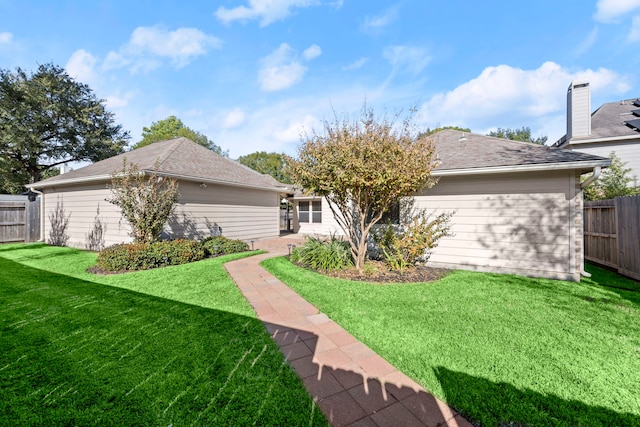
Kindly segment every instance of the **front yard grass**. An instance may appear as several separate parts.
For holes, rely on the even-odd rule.
[[[85,272],[97,256],[93,253],[38,244],[31,245],[0,245],[0,425],[268,425],[327,425],[326,421],[253,312],[222,267],[224,262],[246,255],[236,254],[185,265],[119,275],[97,276]]]
[[[484,426],[513,425],[542,426],[640,426],[640,287],[638,283],[593,266],[587,268],[594,276],[579,283],[527,278],[516,276],[457,271],[436,282],[420,284],[373,284],[330,278],[295,266],[284,257],[262,261],[264,267],[391,363],[470,419]]]

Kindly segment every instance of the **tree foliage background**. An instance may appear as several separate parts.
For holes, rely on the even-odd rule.
[[[32,74],[18,67],[15,71],[0,69],[0,191],[14,193],[24,192],[24,185],[35,182],[54,174],[57,166],[70,162],[79,161],[95,162],[122,153],[130,135],[116,124],[112,113],[106,110],[103,100],[98,99],[88,86],[71,78],[62,67],[52,64],[43,64]]]
[[[584,196],[585,200],[603,200],[612,199],[616,197],[629,196],[640,194],[640,188],[635,186],[634,180],[631,176],[632,169],[626,167],[627,163],[622,161],[613,150],[609,156],[611,160],[611,165],[602,171],[601,176],[591,185],[584,190]]]
[[[245,156],[241,156],[238,158],[238,162],[260,173],[269,175],[271,176],[280,182],[288,184],[292,183],[291,178],[285,169],[286,165],[286,159],[283,154],[272,152],[271,154],[264,151],[260,151]]]
[[[356,267],[362,271],[367,251],[367,238],[372,226],[379,222],[387,211],[403,197],[422,189],[434,185],[436,181],[431,176],[431,171],[436,165],[434,161],[434,145],[429,138],[418,139],[412,124],[412,115],[401,120],[398,115],[390,118],[386,115],[379,117],[365,105],[359,118],[353,121],[347,116],[337,117],[331,122],[324,122],[324,133],[314,133],[305,139],[299,149],[297,159],[289,159],[287,169],[294,183],[308,191],[326,198],[337,222],[347,236]]]
[[[508,139],[512,140],[532,143],[540,145],[545,145],[547,141],[547,136],[543,136],[535,138],[532,137],[531,132],[531,128],[522,126],[524,127],[517,129],[513,129],[507,128],[505,129],[499,128],[495,131],[491,131],[487,136]]]
[[[142,140],[134,145],[133,149],[140,148],[156,142],[163,141],[180,137],[185,137],[209,149],[218,154],[228,157],[228,152],[223,150],[206,136],[199,132],[195,131],[184,125],[182,121],[175,116],[169,116],[168,118],[155,122],[149,127],[143,127]]]

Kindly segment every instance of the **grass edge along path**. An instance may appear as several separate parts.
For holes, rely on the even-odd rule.
[[[171,267],[158,277],[156,270],[113,276],[87,276],[102,282],[113,282],[108,286],[87,279],[84,272],[94,254],[71,249],[34,245],[1,245],[0,251],[0,384],[4,397],[0,402],[0,425],[328,425],[296,375],[285,362],[277,347],[230,279],[219,280],[215,272],[222,269],[223,259],[206,260],[186,266]],[[218,287],[209,288],[215,294],[192,304],[124,289],[139,287],[144,291],[163,288],[162,276],[175,286],[181,279],[197,281],[211,273]],[[200,295],[193,289],[186,294],[196,302]],[[165,291],[178,294],[180,289]]]
[[[640,293],[615,288],[635,288],[636,283],[593,266],[588,267],[594,277],[578,283],[474,272],[456,271],[436,282],[421,284],[396,284],[384,285],[335,279],[294,266],[284,256],[263,261],[262,266],[399,369],[467,417],[485,426],[503,425],[562,426],[640,426]]]

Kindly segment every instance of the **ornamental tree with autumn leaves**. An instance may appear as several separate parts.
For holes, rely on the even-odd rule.
[[[288,171],[294,183],[311,193],[325,197],[338,223],[348,238],[355,265],[359,270],[363,269],[367,251],[367,238],[371,229],[395,203],[419,190],[433,186],[437,181],[430,174],[436,165],[433,142],[428,138],[416,138],[412,122],[412,114],[405,118],[396,115],[391,118],[387,115],[377,116],[372,109],[364,105],[359,117],[353,121],[346,115],[342,117],[335,115],[333,122],[325,121],[323,134],[314,132],[303,139],[296,159],[288,158]]]

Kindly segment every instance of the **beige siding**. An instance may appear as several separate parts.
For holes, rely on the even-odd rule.
[[[640,139],[626,142],[610,143],[578,144],[571,145],[571,150],[604,157],[609,157],[613,150],[622,161],[627,163],[626,167],[632,169],[631,175],[636,181],[631,185],[640,186]]]
[[[580,208],[581,196],[576,189],[575,173],[563,171],[532,174],[508,174],[467,177],[443,177],[436,186],[416,195],[416,207],[436,212],[455,211],[452,221],[452,230],[455,235],[442,240],[431,256],[430,264],[434,266],[511,273],[534,276],[578,280],[581,267],[581,247],[577,239],[576,227],[580,225]]]
[[[264,238],[275,237],[279,236],[279,195],[274,192],[223,186],[209,185],[202,187],[195,183],[182,182],[180,186],[180,199],[174,216],[170,221],[165,229],[170,236],[183,236],[193,238],[200,238],[214,234],[218,227],[222,227],[222,235],[231,238],[245,240],[256,240]]]
[[[44,219],[45,233],[45,241],[49,241],[49,237],[51,229],[50,215],[56,208],[58,201],[62,202],[66,216],[69,216],[68,234],[69,238],[68,245],[77,248],[87,248],[87,235],[94,226],[98,207],[100,211],[99,216],[101,222],[106,224],[105,246],[130,241],[129,233],[130,229],[127,223],[121,220],[120,209],[105,200],[110,197],[110,192],[104,184],[72,186],[61,188],[45,189],[45,215]]]
[[[293,231],[302,235],[320,235],[324,236],[335,235],[344,235],[344,234],[340,226],[336,220],[330,208],[326,199],[322,198],[317,198],[316,201],[321,199],[322,213],[321,223],[303,222],[302,224],[299,220],[298,206],[299,200],[295,200],[293,207]]]
[[[279,236],[279,196],[274,192],[213,185],[202,187],[195,183],[181,182],[179,186],[180,199],[174,215],[165,228],[166,237],[200,238],[211,235],[220,227],[224,236],[248,241]],[[45,189],[45,240],[49,240],[50,225],[49,216],[56,207],[58,200],[62,201],[65,212],[69,217],[68,233],[70,238],[67,245],[79,248],[87,248],[87,235],[94,226],[98,205],[100,209],[99,217],[106,225],[105,246],[131,241],[129,225],[122,219],[120,209],[104,199],[110,198],[110,192],[104,184],[70,186],[59,188]]]

